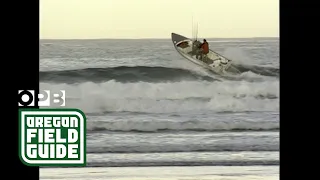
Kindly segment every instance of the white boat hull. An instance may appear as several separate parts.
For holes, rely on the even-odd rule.
[[[228,68],[229,68],[232,63],[232,61],[209,49],[209,53],[204,57],[204,61],[197,59],[195,54],[191,53],[193,50],[193,41],[190,39],[180,35],[173,33],[172,34],[172,41],[176,50],[178,51],[178,53],[188,60],[196,64],[212,71],[219,74],[224,74]]]

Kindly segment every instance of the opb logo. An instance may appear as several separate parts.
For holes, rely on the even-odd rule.
[[[35,102],[38,98],[38,106],[41,107],[49,106],[53,105],[57,105],[63,107],[65,106],[65,92],[66,91],[62,90],[53,93],[49,91],[51,90],[40,90],[40,92],[36,98],[35,93],[35,91],[33,90],[19,90],[18,93],[18,105],[21,106],[35,106]]]

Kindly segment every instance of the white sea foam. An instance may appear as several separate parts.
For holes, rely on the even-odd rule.
[[[67,107],[80,108],[86,112],[117,111],[148,112],[160,113],[173,112],[183,112],[197,110],[228,111],[279,111],[279,85],[278,81],[268,82],[257,82],[253,83],[242,81],[204,82],[200,81],[188,82],[162,83],[149,83],[145,82],[131,83],[123,83],[112,81],[101,83],[96,83],[88,82],[75,85],[67,84],[58,84],[40,83],[41,89],[60,90],[66,90],[67,101],[66,103]],[[267,98],[271,96],[272,98]]]

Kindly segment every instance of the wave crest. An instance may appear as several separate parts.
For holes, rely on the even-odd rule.
[[[158,67],[136,66],[132,67],[126,66],[118,66],[120,67],[100,68],[91,68],[70,70],[54,71],[43,71],[39,73],[40,81],[45,82],[71,83],[90,82],[103,82],[113,80],[120,82],[136,82],[140,81],[149,82],[166,82],[164,81],[176,82],[184,80],[196,81],[197,80],[214,81],[218,80],[213,76],[205,75],[186,69],[175,68],[165,67]],[[278,70],[274,69],[259,67],[247,67],[238,65],[234,66],[242,72],[251,72],[262,75],[267,76],[278,76]]]

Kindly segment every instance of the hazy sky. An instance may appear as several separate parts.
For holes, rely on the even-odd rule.
[[[198,37],[216,37],[220,38],[237,37],[279,37],[279,0],[40,0],[40,39],[75,39],[108,38],[170,38],[171,32],[175,32],[190,37],[192,36],[192,19],[194,20],[194,24],[198,23]]]

